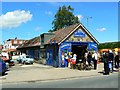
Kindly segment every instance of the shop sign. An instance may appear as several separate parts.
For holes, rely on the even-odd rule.
[[[64,44],[60,47],[62,48],[66,47],[70,47],[72,45],[70,44]]]
[[[93,43],[90,43],[89,45],[89,49],[97,50],[97,44]]]
[[[76,30],[74,33],[74,37],[85,37],[85,33],[79,30]]]

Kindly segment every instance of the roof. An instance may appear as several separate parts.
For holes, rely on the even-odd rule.
[[[79,23],[72,25],[65,28],[63,28],[54,32],[52,32],[56,35],[54,36],[49,40],[48,40],[46,44],[50,44],[51,40],[54,41],[55,39],[58,44],[59,44],[66,40],[71,34],[72,34],[81,26],[86,33],[92,38],[92,40],[98,44],[100,43],[94,38],[94,36],[81,24],[83,23]]]
[[[23,39],[8,39],[7,41],[17,40],[22,41],[27,41]]]
[[[2,50],[2,52],[13,52],[17,50],[15,49],[4,49],[6,50]]]
[[[33,38],[20,45],[18,48],[22,48],[29,47],[36,46],[40,45],[40,36]]]
[[[55,35],[46,42],[44,43],[46,44],[50,44],[51,40],[54,42],[54,40],[59,44],[66,40],[71,34],[72,34],[81,26],[86,33],[88,33],[88,34],[93,40],[94,41],[98,44],[100,43],[93,37],[93,36],[81,23],[77,23],[77,24],[72,25],[65,28],[60,29],[52,33],[44,33],[40,35],[47,34],[53,34]],[[19,48],[24,48],[28,47],[39,46],[40,44],[40,36],[33,38],[27,41],[23,44],[18,47]]]

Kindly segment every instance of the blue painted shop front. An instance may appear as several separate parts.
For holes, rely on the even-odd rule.
[[[47,61],[46,64],[52,66],[53,66],[53,50],[47,50],[46,53],[47,58],[46,61]]]
[[[83,50],[82,51],[81,50],[79,50],[80,49],[80,47],[83,47],[84,50],[86,50],[86,49],[90,51],[93,51],[94,50],[95,51],[99,50],[97,49],[97,44],[93,42],[64,42],[60,44],[60,46],[59,46],[59,67],[62,67],[62,52],[64,52],[67,56],[69,52],[72,52],[73,54],[79,54],[82,55],[83,52]],[[68,62],[67,59],[64,60],[64,63],[65,64],[64,67],[68,67]],[[75,47],[78,47],[78,48],[74,49]],[[76,50],[76,49],[78,49]],[[78,52],[78,51],[80,51]],[[76,52],[77,51],[77,52]]]
[[[97,44],[93,42],[64,42],[59,45],[59,49],[58,50],[53,47],[51,48],[46,50],[46,58],[47,56],[46,63],[48,65],[58,67],[63,67],[62,62],[62,52],[66,53],[64,54],[67,55],[68,55],[69,52],[72,52],[74,54],[78,54],[82,56],[83,54],[83,49],[86,50],[86,49],[90,51],[94,51],[92,50],[97,51],[98,49],[97,48]],[[64,59],[64,67],[68,67],[68,60],[66,59]],[[82,51],[81,49],[80,51],[81,48],[79,47],[83,47]],[[80,58],[79,56],[78,58]]]

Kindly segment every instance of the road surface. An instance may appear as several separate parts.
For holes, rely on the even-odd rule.
[[[96,76],[82,78],[72,79],[67,80],[69,79],[63,80],[49,81],[45,81],[39,82],[41,81],[31,82],[27,82],[21,83],[23,82],[19,83],[7,83],[3,85],[2,84],[2,88],[118,88],[118,74],[109,74],[111,75]]]

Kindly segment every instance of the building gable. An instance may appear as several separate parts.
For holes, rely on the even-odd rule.
[[[89,33],[86,33],[84,29],[80,26],[80,27],[73,32],[65,41],[66,42],[93,42],[92,38],[87,34]]]
[[[57,44],[59,44],[65,41],[69,42],[72,41],[79,42],[77,41],[82,42],[95,42],[96,44],[100,44],[99,43],[89,31],[80,23],[81,24],[77,24],[79,25],[75,28],[73,29],[75,30],[70,31],[72,32],[67,35],[66,36],[65,38],[61,40],[62,41]]]

